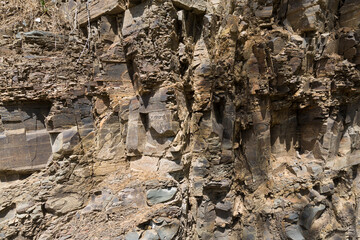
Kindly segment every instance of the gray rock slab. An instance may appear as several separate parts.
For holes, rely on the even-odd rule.
[[[157,230],[159,236],[161,240],[169,240],[173,239],[176,234],[177,234],[179,227],[179,223],[175,222],[168,224],[161,227]]]
[[[293,225],[288,227],[285,229],[286,237],[287,235],[288,239],[293,240],[305,240],[305,239],[302,234],[301,231],[300,227],[297,225]]]
[[[148,202],[150,205],[154,205],[159,203],[163,203],[172,200],[175,195],[177,191],[177,187],[173,187],[169,189],[151,189],[147,191],[147,198]]]
[[[141,240],[158,240],[160,239],[156,231],[152,229],[150,230],[146,230],[143,234],[141,238]]]
[[[318,205],[320,206],[313,206],[307,205],[304,209],[300,216],[299,222],[301,226],[308,230],[309,229],[310,229],[313,222],[316,218],[318,218],[325,209],[325,206],[322,204]]]

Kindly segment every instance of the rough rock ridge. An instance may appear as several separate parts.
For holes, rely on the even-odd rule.
[[[172,240],[181,239],[218,240],[253,239],[332,239],[360,239],[360,0],[85,0],[2,0],[0,4],[0,198],[0,239],[62,239]]]

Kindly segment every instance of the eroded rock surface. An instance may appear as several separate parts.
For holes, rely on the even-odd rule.
[[[360,3],[356,0],[180,0],[32,1],[9,0],[0,2],[0,187],[0,239],[128,239],[168,240],[185,239],[294,239],[360,239]]]

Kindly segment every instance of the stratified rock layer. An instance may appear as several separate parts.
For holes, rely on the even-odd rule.
[[[26,1],[10,0],[1,2],[0,55],[0,239],[124,239],[128,240],[225,239],[360,239],[360,5],[357,0],[225,0],[186,0]]]

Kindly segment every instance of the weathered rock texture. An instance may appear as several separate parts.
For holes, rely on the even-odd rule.
[[[229,239],[360,239],[360,2],[356,0],[97,0],[90,1],[70,0],[36,1],[5,0],[0,2],[0,184],[0,239],[116,239],[120,240]]]

